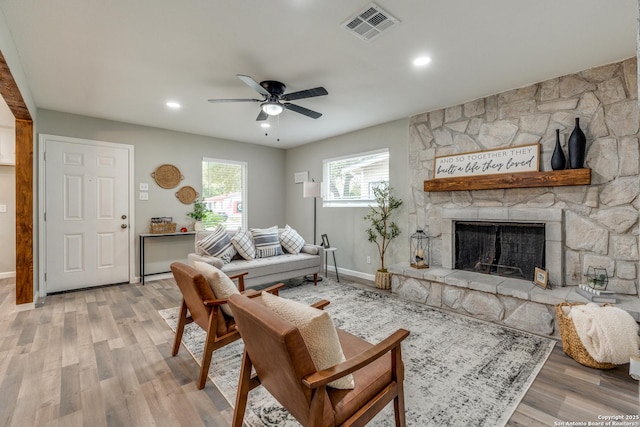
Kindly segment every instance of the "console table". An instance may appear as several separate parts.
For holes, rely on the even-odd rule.
[[[139,234],[139,262],[140,276],[142,285],[144,285],[145,276],[145,240],[149,238],[159,238],[163,237],[166,238],[184,236],[191,236],[195,235],[195,231],[191,231],[189,232],[161,233],[162,234],[145,233]],[[171,271],[167,271],[147,274],[146,275],[151,275],[167,273]]]

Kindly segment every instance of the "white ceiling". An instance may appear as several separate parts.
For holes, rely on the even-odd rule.
[[[292,147],[419,113],[457,104],[636,55],[638,0],[381,0],[377,2],[401,23],[371,42],[364,42],[340,27],[343,22],[370,3],[366,0],[319,1],[314,0],[0,0],[0,6],[13,37],[36,105],[42,108],[282,148]],[[285,111],[266,136],[255,120],[260,108],[257,103],[209,104],[208,98],[260,98],[257,93],[234,76],[247,74],[257,80],[279,80],[287,85],[287,93],[323,85],[330,95],[294,102],[324,115],[316,121],[291,111]],[[410,62],[417,55],[431,55],[432,64],[417,70]],[[164,103],[170,99],[182,103],[181,110],[169,110]]]

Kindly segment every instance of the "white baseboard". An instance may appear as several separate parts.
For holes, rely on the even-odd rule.
[[[33,301],[32,303],[28,303],[16,305],[15,308],[15,312],[20,312],[30,310],[34,310],[36,307],[36,305]]]
[[[173,274],[170,272],[166,273],[162,273],[147,275],[145,275],[145,283],[154,281],[158,280],[167,279],[173,278]],[[135,283],[141,283],[141,280],[139,276],[138,276]]]
[[[7,272],[0,272],[0,279],[8,278],[12,278],[16,277],[16,272],[14,271],[11,271]]]
[[[355,277],[373,282],[375,282],[375,274],[364,273],[362,272],[346,269],[338,267],[338,272],[339,274],[343,274],[347,276],[350,276]]]

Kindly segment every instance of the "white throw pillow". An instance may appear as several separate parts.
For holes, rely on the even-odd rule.
[[[247,260],[253,260],[256,256],[256,252],[252,236],[250,232],[246,230],[239,230],[231,239],[232,244],[236,250],[243,258]]]
[[[204,276],[212,290],[216,299],[226,299],[235,294],[241,294],[234,282],[224,273],[222,271],[211,265],[203,262],[195,261],[194,266],[195,269]],[[222,304],[221,308],[225,314],[234,317],[228,304]]]
[[[301,250],[305,243],[304,239],[298,234],[296,230],[292,228],[288,225],[286,225],[284,230],[280,236],[280,242],[282,247],[289,253],[294,254],[298,254]]]
[[[236,253],[236,251],[233,245],[224,225],[220,224],[214,229],[212,233],[204,237],[195,243],[205,254],[220,258],[226,263],[230,262],[232,258]]]
[[[256,258],[265,258],[279,255],[283,255],[282,246],[281,248],[277,225],[269,228],[263,229],[251,228],[250,230],[253,237],[253,241],[256,249]]]
[[[324,311],[301,303],[263,292],[262,297],[265,306],[282,318],[288,321],[298,328],[317,370],[322,370],[333,366],[346,360],[342,350],[336,330],[329,313]],[[328,384],[331,387],[339,389],[353,389],[355,385],[353,376],[349,374]]]

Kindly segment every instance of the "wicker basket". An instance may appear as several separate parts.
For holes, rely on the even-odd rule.
[[[616,367],[617,365],[609,363],[603,363],[597,361],[591,357],[582,343],[575,329],[572,319],[566,316],[562,307],[571,307],[578,304],[572,304],[564,302],[555,306],[556,313],[563,345],[563,351],[569,356],[579,363],[585,366],[598,369],[611,369]]]
[[[375,284],[377,288],[382,289],[391,289],[391,273],[385,272],[377,271],[375,277]]]
[[[176,166],[169,164],[163,164],[157,168],[151,175],[159,186],[165,189],[175,188],[184,177]]]
[[[151,223],[150,231],[152,235],[153,234],[175,233],[176,231],[177,224],[175,223]]]

